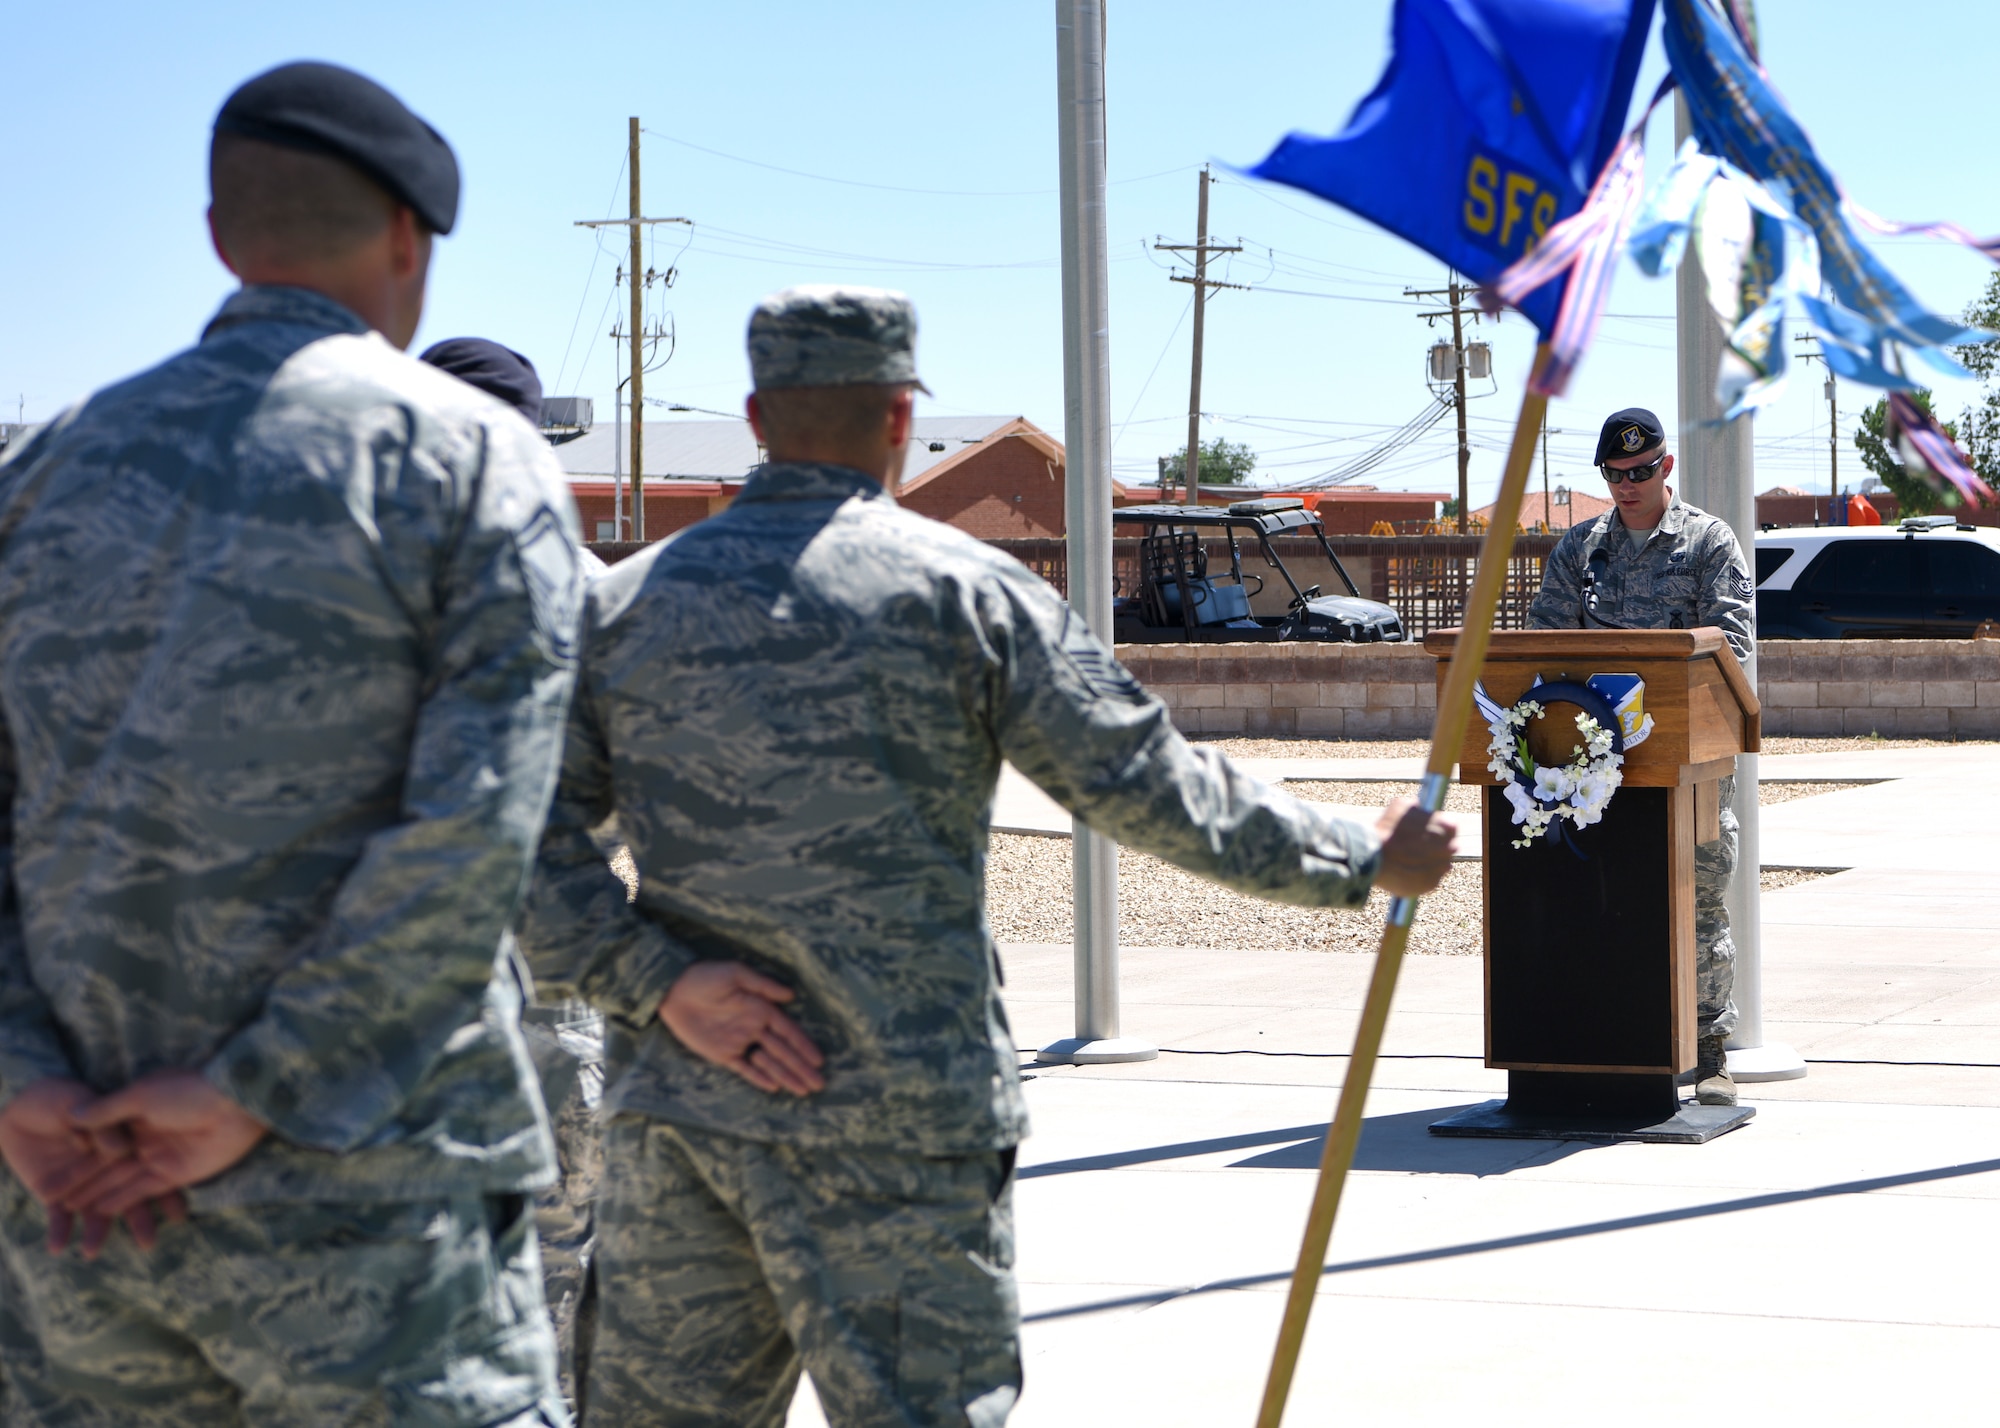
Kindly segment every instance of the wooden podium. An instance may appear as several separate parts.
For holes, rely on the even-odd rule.
[[[1719,630],[1495,631],[1481,681],[1503,707],[1520,700],[1536,680],[1583,682],[1598,674],[1638,674],[1644,681],[1643,708],[1655,723],[1650,737],[1624,755],[1623,780],[1599,823],[1523,849],[1500,780],[1486,768],[1490,731],[1476,709],[1464,735],[1460,781],[1482,787],[1486,1065],[1508,1071],[1509,1095],[1431,1125],[1441,1135],[1702,1143],[1751,1119],[1755,1109],[1682,1104],[1677,1077],[1695,1067],[1694,848],[1719,836],[1718,780],[1734,772],[1734,756],[1760,747],[1760,707],[1756,694]],[[1459,631],[1446,629],[1426,637],[1442,682]]]

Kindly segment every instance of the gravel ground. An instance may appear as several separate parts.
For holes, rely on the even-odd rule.
[[[1304,800],[1368,807],[1384,806],[1392,798],[1404,795],[1415,796],[1416,782],[1368,780],[1287,780],[1285,789]],[[1762,782],[1759,786],[1760,807],[1828,793],[1869,786],[1871,780],[1836,781],[1804,781]],[[1478,788],[1454,784],[1447,793],[1446,810],[1477,813],[1481,805]]]
[[[1305,781],[1287,780],[1283,786],[1286,791],[1305,801],[1342,804],[1354,807],[1381,808],[1396,796],[1415,797],[1416,782],[1344,780],[1319,780]],[[1481,805],[1479,788],[1453,784],[1446,793],[1446,811],[1478,813]]]
[[[1350,740],[1219,738],[1199,741],[1213,744],[1234,758],[1322,758],[1427,757],[1430,741],[1419,739],[1389,740]],[[1963,743],[1991,744],[1999,741],[1910,738],[1840,737],[1765,737],[1761,751],[1766,754],[1838,753],[1910,748],[1947,747]]]
[[[1800,781],[1759,782],[1759,807],[1784,803],[1814,796],[1868,786],[1877,781],[1864,780],[1844,781]]]
[[[1373,893],[1364,910],[1304,909],[1240,896],[1145,855],[1121,851],[1119,885],[1120,943],[1131,946],[1306,949],[1339,952],[1369,952],[1378,946],[1388,899]],[[1071,848],[1067,839],[995,833],[992,839],[987,881],[988,915],[997,940],[1062,944],[1072,938]],[[1408,949],[1415,955],[1477,955],[1481,949],[1482,891],[1478,864],[1457,863],[1436,892],[1421,901]],[[1764,870],[1759,884],[1765,893],[1826,876],[1808,869]]]
[[[1365,740],[1275,739],[1240,737],[1203,738],[1195,742],[1211,744],[1233,758],[1325,758],[1428,757],[1429,740]]]
[[[1332,951],[1370,951],[1378,944],[1388,899],[1376,892],[1363,910],[1310,909],[1272,903],[1232,893],[1148,856],[1127,850],[1121,854],[1119,883],[1120,941],[1134,946],[1293,947]],[[1072,937],[1071,852],[1069,840],[995,833],[987,876],[988,912],[996,939],[1061,944]],[[1482,892],[1478,865],[1460,862],[1420,907],[1408,950],[1419,955],[1474,955],[1481,947]],[[1374,808],[1415,789],[1413,783],[1375,780],[1289,782],[1288,790],[1307,800]],[[1760,785],[1760,804],[1771,804],[1862,786],[1860,782],[1818,781]],[[1815,879],[1823,872],[1774,868],[1761,873],[1760,887],[1768,892]],[[1454,785],[1447,795],[1447,811],[1476,814],[1481,800],[1478,789]],[[1268,746],[1272,741],[1223,740],[1232,754],[1251,754],[1235,745]],[[1399,754],[1398,745],[1363,745]]]
[[[1765,737],[1761,751],[1766,754],[1842,753],[1895,749],[1950,747],[1961,744],[1992,744],[2000,741],[1979,739],[1892,738],[1866,736],[1844,737]]]
[[[1125,850],[1120,857],[1120,941],[1128,946],[1291,947],[1368,953],[1378,946],[1388,899],[1378,891],[1358,910],[1300,908],[1237,895],[1146,855]],[[987,875],[988,911],[994,934],[1001,941],[1061,943],[1072,939],[1072,853],[1069,839],[994,833]],[[1481,950],[1482,894],[1478,864],[1458,863],[1435,892],[1422,901],[1409,944],[1412,954],[1475,955]],[[1388,781],[1312,781],[1287,785],[1302,799],[1373,808],[1414,789],[1414,785]],[[1762,785],[1762,804],[1863,785],[1846,781]],[[1761,873],[1764,892],[1825,876],[1811,870],[1781,869]],[[609,862],[633,896],[638,876],[628,848],[613,849]],[[1402,744],[1357,744],[1322,744],[1356,757],[1407,751]],[[1477,812],[1479,790],[1455,785],[1447,795],[1447,810]],[[1279,741],[1222,740],[1232,754],[1249,755],[1239,744],[1295,748]]]
[[[1382,893],[1372,894],[1364,910],[1301,908],[1236,895],[1147,855],[1121,851],[1119,884],[1120,940],[1124,945],[1238,948],[1297,948],[1331,951],[1372,951],[1378,944],[1388,901]],[[1072,938],[1071,847],[1068,839],[995,834],[992,839],[987,879],[988,913],[996,939],[1060,944]],[[1410,945],[1411,952],[1451,955],[1475,954],[1480,950],[1481,888],[1476,864],[1456,864],[1438,891],[1421,903]]]

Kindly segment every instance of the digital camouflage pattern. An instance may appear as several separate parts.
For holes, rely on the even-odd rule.
[[[897,507],[866,474],[834,465],[774,464],[757,468],[729,510],[623,561],[589,584],[583,663],[563,767],[520,937],[546,996],[582,996],[613,1016],[607,1107],[759,1141],[936,1156],[961,1156],[1014,1145],[1026,1127],[1014,1041],[999,998],[1000,970],[983,908],[989,812],[1003,758],[1098,831],[1238,890],[1294,904],[1353,906],[1363,901],[1379,860],[1375,836],[1242,775],[1214,750],[1197,750],[1044,583],[1002,552]],[[825,1054],[825,1090],[805,1099],[768,1094],[684,1050],[654,1017],[668,986],[696,958],[739,958],[797,989],[790,1010]],[[615,813],[639,872],[633,904],[591,834]]]
[[[44,1213],[11,1176],[0,1175],[0,1328],[12,1423],[127,1428],[552,1428],[569,1421],[555,1389],[555,1344],[544,1313],[531,1221],[523,1196],[462,1195],[401,1202],[267,1205],[212,1211],[164,1228],[155,1250],[142,1252],[123,1233],[113,1237],[98,1260],[46,1253]]]
[[[603,1176],[603,1136],[598,1114],[604,1083],[603,1017],[580,1002],[526,1008],[522,1021],[553,1127],[559,1170],[558,1182],[537,1194],[535,1206],[545,1297],[556,1334],[563,1393],[573,1404],[591,1340],[594,1302],[589,1293],[589,1273],[595,1249],[595,1204]]]
[[[1569,531],[1549,555],[1540,592],[1530,608],[1531,628],[1562,629],[1616,627],[1639,629],[1720,628],[1739,661],[1748,662],[1754,647],[1755,586],[1736,536],[1726,523],[1674,496],[1644,548],[1634,553],[1615,508]],[[1595,583],[1594,620],[1586,616],[1586,595]]]
[[[1729,1036],[1737,1025],[1737,1010],[1732,999],[1736,953],[1725,898],[1739,864],[1740,825],[1732,806],[1736,784],[1733,776],[1719,780],[1721,838],[1695,849],[1695,920],[1698,1036]]]
[[[589,1381],[585,1423],[626,1428],[781,1428],[803,1367],[809,1371],[829,1422],[839,1425],[963,1425],[998,1428],[1016,1402],[1021,1384],[1013,1262],[1011,1152],[935,1158],[757,1143],[628,1115],[610,1122],[598,1265],[603,1303]]]
[[[750,317],[747,344],[754,384],[758,390],[861,384],[920,384],[915,365],[916,313],[908,297],[900,292],[856,286],[806,285],[785,290],[761,301]]]
[[[533,1190],[554,1177],[553,1145],[518,1022],[521,984],[509,935],[556,769],[574,662],[578,594],[573,508],[547,445],[515,412],[399,352],[334,301],[297,288],[249,287],[227,300],[197,346],[80,404],[0,467],[0,889],[0,1099],[45,1076],[75,1077],[105,1092],[161,1068],[195,1068],[275,1130],[244,1162],[189,1195],[197,1211],[254,1203],[413,1198]]]
[[[1548,558],[1542,587],[1530,609],[1529,626],[1544,629],[1617,627],[1639,629],[1719,627],[1739,661],[1747,664],[1754,652],[1755,585],[1733,531],[1725,522],[1673,497],[1651,538],[1635,553],[1615,509],[1571,530]],[[1735,951],[1725,899],[1738,862],[1739,825],[1731,805],[1734,777],[1721,780],[1721,839],[1695,848],[1697,1014],[1699,1035],[1731,1033],[1736,1025],[1733,989]],[[1586,594],[1595,584],[1594,620],[1584,618]]]

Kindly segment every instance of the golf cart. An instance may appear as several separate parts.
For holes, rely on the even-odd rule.
[[[1390,606],[1362,597],[1328,543],[1319,520],[1297,497],[1238,501],[1227,506],[1140,505],[1113,510],[1114,523],[1140,526],[1138,588],[1114,600],[1114,635],[1119,642],[1306,640],[1350,642],[1401,641],[1406,637],[1398,615]],[[1277,552],[1271,538],[1280,535],[1314,539],[1340,594],[1324,595],[1318,582],[1302,588]],[[1250,538],[1285,588],[1265,597],[1266,577],[1244,571],[1241,544]],[[1208,542],[1218,536],[1228,544],[1229,571],[1210,573]]]

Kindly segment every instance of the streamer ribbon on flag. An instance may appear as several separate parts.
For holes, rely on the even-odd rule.
[[[1619,144],[1578,212],[1554,226],[1527,256],[1507,269],[1480,295],[1481,306],[1492,313],[1503,304],[1522,307],[1534,292],[1566,274],[1571,275],[1548,333],[1550,358],[1533,381],[1533,389],[1549,396],[1561,396],[1597,330],[1608,299],[1611,279],[1644,190],[1643,123]]]
[[[1839,186],[1732,27],[1699,0],[1664,0],[1663,36],[1672,70],[1686,99],[1691,125],[1703,151],[1721,158],[1753,180],[1810,230],[1818,245],[1825,292],[1813,306],[1842,308],[1875,334],[1868,341],[1853,341],[1861,329],[1829,332],[1828,364],[1840,375],[1874,385],[1908,386],[1907,380],[1882,383],[1878,377],[1902,371],[1902,349],[1944,370],[1963,371],[1939,349],[1986,340],[1989,335],[1927,310],[1880,260],[1864,247],[1848,222]],[[1854,371],[1843,371],[1840,364],[1852,358]]]
[[[1887,442],[1897,448],[1905,466],[1913,469],[1941,491],[1945,489],[1939,479],[1968,504],[1992,503],[1996,493],[1974,472],[1969,459],[1946,432],[1902,390],[1888,393],[1884,425]]]
[[[1848,198],[1845,203],[1848,213],[1865,227],[1887,236],[1929,236],[1956,243],[1974,250],[2000,265],[2000,236],[1980,238],[1957,224],[1948,222],[1900,222],[1880,217]]]

